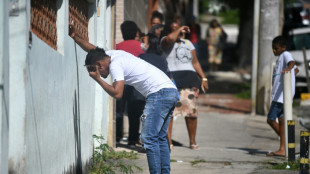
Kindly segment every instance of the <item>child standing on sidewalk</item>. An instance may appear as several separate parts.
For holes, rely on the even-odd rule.
[[[284,127],[283,100],[283,74],[287,72],[291,71],[292,97],[294,97],[295,91],[295,73],[298,73],[298,70],[295,65],[295,62],[292,56],[286,49],[287,43],[286,39],[282,36],[278,36],[273,39],[272,43],[272,47],[274,55],[278,57],[276,61],[276,64],[273,71],[272,84],[272,101],[270,109],[267,118],[267,122],[280,137],[280,148],[276,151],[268,153],[267,152],[267,156],[285,156],[285,138]],[[275,121],[278,117],[278,123]]]

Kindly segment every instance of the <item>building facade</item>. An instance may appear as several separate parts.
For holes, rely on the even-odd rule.
[[[93,135],[101,135],[105,138],[104,142],[115,147],[115,111],[114,106],[115,100],[108,95],[95,81],[90,78],[84,64],[86,53],[68,36],[69,24],[75,25],[80,35],[86,40],[106,50],[113,49],[117,43],[122,42],[122,36],[120,30],[120,24],[125,20],[131,20],[137,23],[142,32],[148,33],[149,15],[152,11],[157,10],[170,17],[176,13],[182,16],[182,10],[177,7],[190,1],[186,0],[176,0],[172,1],[160,0],[147,1],[141,0],[58,0],[51,1],[33,0],[11,0],[0,2],[0,63],[0,137],[1,141],[0,148],[0,173],[40,173],[44,174],[65,173],[88,173],[87,166],[90,162],[94,147],[98,145],[93,139]],[[111,83],[109,76],[105,81]]]
[[[68,36],[69,23],[75,24],[80,34],[92,43],[106,49],[111,49],[113,41],[112,31],[114,26],[112,21],[114,2],[109,0],[57,0],[53,1],[25,0],[0,2],[0,21],[2,25],[0,32],[0,56],[1,66],[0,70],[1,76],[0,80],[1,100],[0,116],[1,143],[0,147],[1,173],[84,173],[88,170],[87,166],[92,157],[94,142],[92,135],[103,135],[105,139],[104,143],[113,144],[113,123],[113,107],[113,100],[89,76],[84,65],[86,53]],[[110,83],[111,79],[107,77],[106,81]]]

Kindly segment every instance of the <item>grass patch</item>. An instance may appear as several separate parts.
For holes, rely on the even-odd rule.
[[[234,24],[238,25],[240,21],[239,20],[239,11],[235,9],[231,9],[233,10],[228,10],[224,12],[221,12],[217,15],[219,16],[223,19],[222,22],[222,24]]]
[[[225,167],[226,166],[230,166],[231,164],[231,162],[224,162]]]
[[[207,162],[203,159],[198,159],[200,160],[191,161],[192,166],[193,166],[200,163],[204,163]]]
[[[93,135],[93,137],[100,145],[94,149],[94,152],[92,160],[92,164],[90,169],[90,173],[93,174],[115,174],[116,171],[120,171],[122,173],[128,174],[132,174],[135,172],[133,171],[141,172],[142,168],[139,167],[134,164],[130,164],[128,163],[133,161],[131,160],[128,162],[129,161],[125,161],[125,159],[137,159],[137,153],[133,152],[134,151],[128,152],[124,151],[118,152],[114,151],[114,149],[110,147],[106,144],[101,143],[105,139],[101,136]]]
[[[174,159],[170,159],[170,162],[176,162],[178,161]]]
[[[251,97],[251,91],[249,90],[245,91],[239,93],[234,96],[237,98],[246,99],[250,99]]]
[[[236,94],[235,95],[236,98],[246,99],[250,99],[251,97],[251,83],[241,83],[243,84],[238,84],[233,87],[236,88],[240,90],[240,92]]]
[[[300,100],[293,100],[293,107],[297,107],[300,106]]]
[[[270,168],[272,169],[279,170],[299,170],[300,163],[298,159],[296,162],[286,162],[277,164],[273,164]],[[289,166],[289,168],[286,167]]]

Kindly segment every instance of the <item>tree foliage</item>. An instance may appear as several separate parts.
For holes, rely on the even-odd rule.
[[[205,12],[208,8],[210,2],[216,2],[225,4],[232,10],[236,10],[238,15],[239,34],[237,44],[237,48],[236,52],[238,60],[236,60],[236,64],[237,63],[239,67],[247,67],[251,66],[252,56],[252,43],[253,28],[254,6],[254,0],[199,0],[199,7],[200,13],[205,13]]]
[[[209,0],[199,0],[199,13],[202,14],[206,12],[209,6]]]
[[[252,57],[252,45],[253,39],[252,41],[253,29],[254,5],[254,0],[218,0],[219,2],[226,3],[229,7],[233,9],[237,9],[239,12],[239,34],[237,44],[237,51],[238,63],[239,67],[248,67],[251,65]]]

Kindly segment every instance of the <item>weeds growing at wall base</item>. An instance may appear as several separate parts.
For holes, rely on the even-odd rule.
[[[103,136],[101,136],[93,135],[93,137],[99,144],[99,146],[94,149],[91,168],[90,173],[93,174],[115,174],[116,171],[121,172],[127,174],[132,174],[135,172],[133,171],[141,172],[142,170],[138,165],[132,164],[132,160],[125,160],[128,159],[137,159],[137,153],[133,152],[134,151],[128,152],[124,151],[120,152],[117,152],[112,148],[107,145],[102,143],[104,139]]]
[[[299,170],[300,163],[298,159],[296,162],[287,162],[273,164],[271,167],[268,168],[279,170]],[[289,169],[288,167],[289,165]]]

